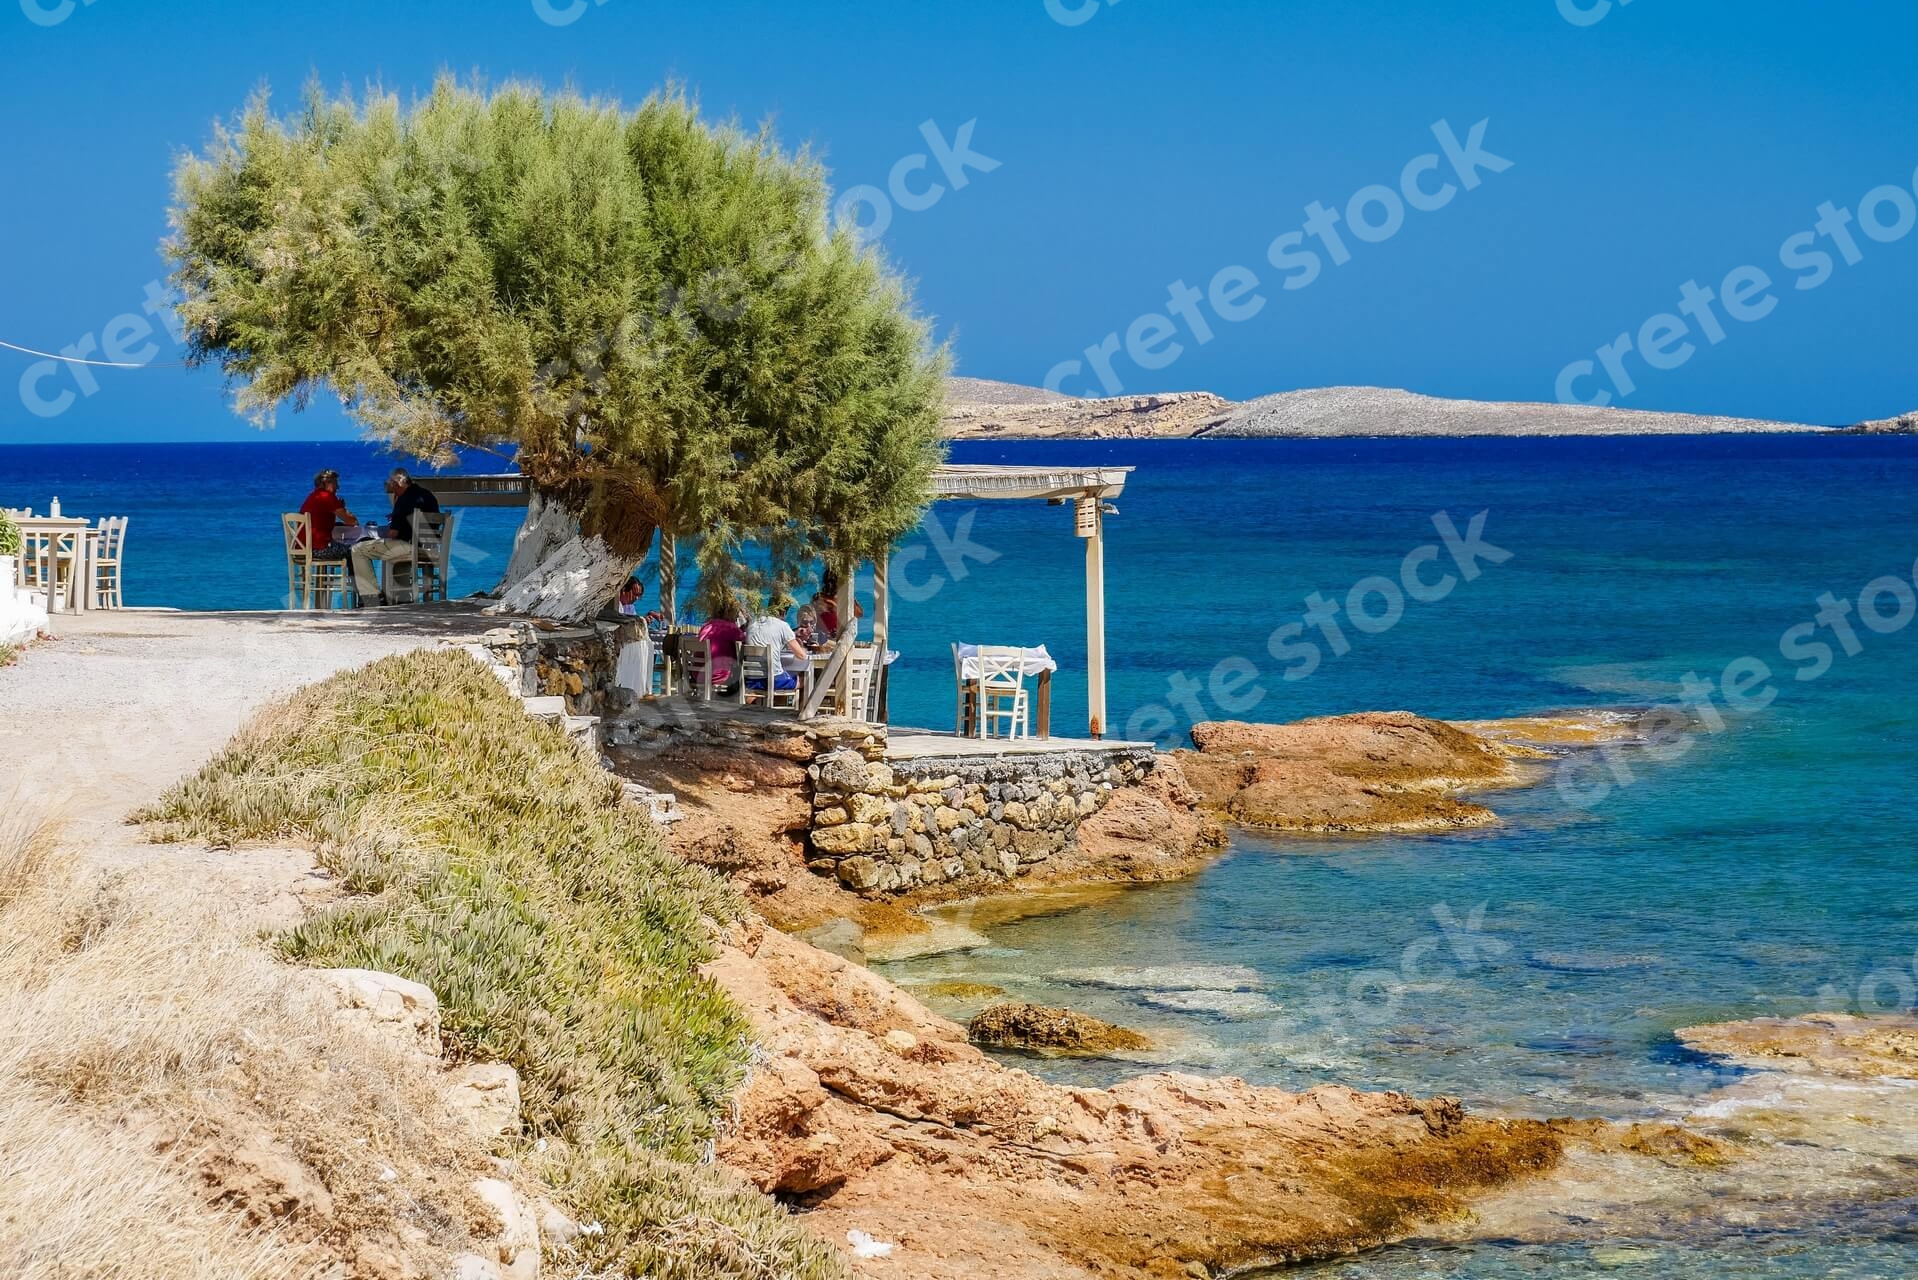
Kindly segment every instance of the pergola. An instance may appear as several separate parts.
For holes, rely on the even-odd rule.
[[[1109,502],[1122,493],[1132,467],[1083,467],[980,464],[945,464],[936,469],[932,491],[936,501],[1040,500],[1074,508],[1074,533],[1086,543],[1086,614],[1089,735],[1095,739],[1104,738],[1107,727],[1104,587],[1104,519],[1115,511]],[[421,477],[444,506],[525,506],[529,496],[523,477],[517,474]],[[873,563],[874,592],[873,640],[883,653],[889,636],[890,596],[887,564]],[[677,622],[676,549],[670,536],[662,539],[660,562],[660,596],[670,618]],[[853,566],[841,566],[839,616],[853,617]],[[840,685],[843,706],[851,673],[842,663],[832,672]]]

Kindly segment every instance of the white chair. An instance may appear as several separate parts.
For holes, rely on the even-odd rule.
[[[1029,737],[1029,696],[1024,684],[1025,651],[1017,647],[995,646],[980,646],[976,654],[979,672],[975,737],[1001,736],[1016,739]],[[1004,721],[1004,734],[994,734],[993,727],[999,721]]]
[[[789,709],[795,711],[801,710],[809,680],[801,675],[791,689],[776,688],[777,677],[784,672],[777,654],[768,646],[742,646],[738,662],[738,669],[742,676],[738,696],[741,705],[756,701],[770,709]]]
[[[839,712],[836,682],[828,688],[820,707],[822,712],[863,720],[870,718],[871,694],[878,657],[877,647],[870,645],[855,645],[848,656],[847,665],[850,688],[848,700],[850,710]]]
[[[282,513],[282,521],[288,573],[288,607],[310,610],[316,607],[332,610],[336,595],[342,604],[346,603],[350,586],[347,559],[316,559],[312,545],[310,516],[301,512]]]
[[[708,704],[713,700],[715,690],[714,677],[714,663],[709,644],[695,636],[680,640],[679,651],[681,655],[680,676],[688,695]]]
[[[879,668],[879,651],[875,645],[860,645],[855,647],[851,659],[850,691],[851,717],[862,720],[872,720],[873,701],[872,694]]]
[[[435,599],[446,600],[451,571],[450,555],[453,544],[456,512],[429,513],[421,512],[413,516],[411,554],[406,560],[389,562],[389,575],[392,567],[403,565],[407,568],[407,582],[399,584],[388,582],[387,591],[389,601],[397,601],[404,592],[413,603],[424,603]]]
[[[92,570],[93,608],[123,609],[122,586],[122,550],[129,521],[127,517],[101,518],[94,534],[95,542],[90,559]]]

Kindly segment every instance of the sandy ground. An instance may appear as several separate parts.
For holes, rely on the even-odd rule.
[[[472,606],[457,603],[345,613],[194,613],[136,610],[55,615],[52,638],[27,647],[13,666],[0,669],[0,804],[53,811],[64,823],[63,847],[105,865],[155,858],[158,852],[122,819],[215,753],[261,704],[335,672],[420,646],[471,638],[489,625]]]

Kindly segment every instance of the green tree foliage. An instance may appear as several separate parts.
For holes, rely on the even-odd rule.
[[[580,516],[583,531],[636,558],[659,529],[698,539],[702,573],[737,580],[748,544],[769,551],[772,582],[789,583],[812,557],[877,557],[918,522],[938,459],[944,364],[902,281],[875,249],[829,223],[830,189],[814,157],[781,151],[770,133],[708,123],[680,91],[657,94],[636,110],[513,84],[489,93],[445,81],[410,107],[381,94],[358,101],[311,92],[296,117],[276,119],[262,97],[178,169],[171,250],[194,362],[217,363],[237,386],[237,407],[263,420],[287,400],[302,408],[317,390],[330,388],[373,435],[417,456],[445,459],[453,445],[512,449],[536,489]]]

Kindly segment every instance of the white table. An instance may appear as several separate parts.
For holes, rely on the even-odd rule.
[[[1049,653],[1045,645],[1022,649],[1021,654],[1021,673],[1027,676],[1036,676],[1057,671],[1058,664]],[[980,678],[979,644],[960,644],[958,648],[960,668],[960,678],[965,681],[975,681]]]

